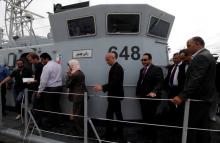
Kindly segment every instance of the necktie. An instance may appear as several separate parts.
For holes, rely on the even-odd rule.
[[[175,73],[178,65],[175,65],[173,68],[173,69],[170,76],[169,81],[170,85],[173,86],[173,82]]]
[[[142,79],[141,83],[142,83],[144,79],[148,69],[149,68],[145,67],[142,73]]]
[[[143,74],[143,78],[144,78],[147,72],[148,68],[149,67],[145,67],[142,74]]]

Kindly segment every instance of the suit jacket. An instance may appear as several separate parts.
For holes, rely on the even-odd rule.
[[[162,86],[163,81],[164,81],[162,69],[161,68],[156,66],[152,64],[151,64],[147,71],[147,72],[144,77],[143,72],[144,68],[143,67],[140,71],[139,77],[136,88],[136,95],[142,97],[146,97],[147,94],[151,92],[155,92],[157,94],[157,98],[159,97]]]
[[[111,96],[124,97],[123,83],[124,75],[124,71],[121,65],[117,62],[110,68],[108,80],[108,83],[104,85],[103,86],[103,92],[108,92],[108,96]],[[108,98],[108,101],[112,100],[112,98]]]
[[[220,63],[217,63],[216,66],[216,88],[218,93],[220,94]]]
[[[184,62],[180,64],[179,67],[179,71],[177,77],[178,82],[178,86],[176,87],[178,91],[178,92],[182,91],[182,90],[184,86],[185,79],[186,73],[186,65],[188,65]],[[172,71],[172,70],[175,65],[174,64],[172,65],[168,68],[168,73],[165,79],[165,87],[169,92],[170,87],[171,89],[169,82],[170,82],[170,78]]]
[[[184,99],[191,98],[189,99],[194,99],[210,101],[213,97],[215,94],[216,87],[215,83],[216,69],[216,65],[214,57],[212,56],[208,50],[204,48],[194,57],[191,63],[188,68],[186,75],[186,78],[183,91],[178,95]]]
[[[84,94],[85,90],[86,92],[85,77],[82,71],[79,70],[77,71],[73,74],[69,76],[67,76],[66,85],[67,88],[69,88],[69,92],[71,93]],[[75,102],[80,102],[83,98],[83,96],[79,95],[70,94],[69,96],[69,100]]]

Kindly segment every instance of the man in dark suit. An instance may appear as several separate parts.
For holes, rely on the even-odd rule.
[[[216,88],[218,97],[216,98],[220,98],[220,64],[219,61],[216,65]],[[216,107],[220,109],[219,105],[220,106],[219,102],[218,105],[218,107]],[[218,115],[220,115],[220,112],[218,112]]]
[[[122,67],[116,60],[115,54],[113,53],[107,53],[105,57],[106,62],[111,68],[109,72],[108,83],[103,85],[97,85],[96,84],[95,89],[98,93],[98,91],[108,92],[108,96],[119,97],[124,97],[123,82],[124,76],[124,72]],[[106,114],[106,118],[109,119],[114,119],[114,113],[116,116],[117,120],[123,120],[123,118],[121,110],[121,102],[122,98],[115,98],[109,97],[108,100],[108,106]],[[110,139],[112,137],[113,129],[112,125],[110,124],[108,124],[106,128],[106,135],[107,139]],[[119,124],[119,126],[117,129],[117,135],[121,137],[122,139],[123,135],[123,129],[122,125]]]
[[[219,95],[220,92],[220,63],[217,63],[216,66],[216,88]]]
[[[163,73],[161,68],[156,66],[152,64],[152,57],[150,53],[145,53],[142,58],[141,60],[143,65],[143,67],[140,71],[139,77],[136,88],[136,96],[142,98],[149,98],[151,99],[160,98],[160,92],[163,81]],[[158,101],[146,100],[140,100],[141,109],[143,121],[146,123],[156,123],[156,111],[159,103]],[[144,132],[151,138],[153,142],[156,142],[156,131],[154,127],[150,126],[145,128]]]
[[[167,93],[168,97],[169,100],[179,94],[182,90],[184,85],[186,69],[187,63],[182,59],[181,61],[181,56],[179,55],[183,53],[183,51],[181,49],[180,53],[176,53],[173,56],[173,62],[175,63],[168,68],[168,73],[165,79],[165,89]],[[179,105],[181,106],[176,107],[172,102],[168,102],[169,109],[166,114],[165,119],[165,123],[171,125],[178,126],[182,126],[183,117],[184,109],[184,104]],[[164,142],[171,143],[180,143],[181,141],[182,129],[172,128],[167,128],[165,132],[167,134],[169,134],[170,138],[168,138],[164,139]],[[172,136],[173,133],[177,134],[175,135],[177,136]]]
[[[181,93],[174,97],[172,100],[173,103],[178,106],[183,102],[188,99],[193,99],[202,100],[204,101],[190,102],[189,119],[189,127],[198,128],[205,128],[205,129],[209,128],[208,124],[209,118],[209,112],[211,104],[211,100],[215,94],[216,87],[215,86],[216,65],[214,57],[212,56],[208,50],[204,48],[205,44],[204,40],[200,37],[193,37],[187,41],[187,49],[192,55],[192,60],[190,66],[189,66],[187,71],[186,76],[184,87]],[[187,143],[209,143],[210,141],[210,132],[203,131],[189,130],[188,129],[189,135],[188,133]]]
[[[220,67],[219,67],[220,65],[217,61],[218,60],[218,56],[214,56],[216,55],[214,53],[213,55],[216,61],[216,80],[215,79],[216,85],[216,97],[215,95],[213,100],[212,98],[212,103],[210,109],[210,114],[209,112],[210,119],[211,121],[216,122],[217,120],[217,114],[216,116],[218,109],[219,100],[220,98],[219,99],[220,88],[219,90],[220,86],[219,88],[220,84],[219,86],[220,78],[219,80],[220,76],[219,78],[220,74],[219,76],[220,71]]]
[[[174,64],[170,66],[169,65],[168,72],[168,73],[165,79],[165,83],[166,89],[167,89],[169,94],[168,93],[169,97],[168,98],[174,97],[174,95],[176,95],[181,91],[181,87],[183,86],[184,81],[183,77],[184,78],[185,69],[183,69],[183,67],[182,62],[181,62],[179,53],[175,53],[173,56],[173,60]]]
[[[185,72],[186,72],[190,63],[192,59],[191,60],[191,55],[188,51],[187,49],[182,49],[182,51],[181,49],[179,53],[180,59],[185,66]]]
[[[27,58],[30,64],[31,63],[34,67],[33,73],[34,75],[34,80],[33,82],[29,82],[31,89],[35,91],[32,93],[33,103],[33,107],[31,108],[35,109],[44,110],[44,104],[43,106],[44,102],[42,96],[38,97],[36,96],[37,94],[38,87],[40,83],[40,79],[43,68],[43,64],[40,62],[40,58],[36,53],[30,52],[27,56]],[[32,110],[34,117],[39,126],[41,127],[42,123],[43,112],[42,114],[42,112],[38,112],[34,110]]]

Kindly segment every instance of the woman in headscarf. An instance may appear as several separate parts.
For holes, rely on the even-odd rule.
[[[74,120],[75,122],[79,122],[76,120],[81,120],[81,119],[73,115],[83,115],[83,109],[84,111],[83,105],[84,107],[83,100],[84,102],[84,97],[83,95],[86,90],[85,81],[85,77],[83,73],[80,68],[80,64],[79,64],[78,60],[74,59],[71,59],[68,63],[67,77],[66,84],[67,88],[69,88],[69,100],[74,103],[73,104],[72,116],[70,116],[70,120]]]

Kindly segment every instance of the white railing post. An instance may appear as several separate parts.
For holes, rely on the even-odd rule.
[[[26,87],[24,90],[24,129],[27,129],[28,123],[28,90]]]
[[[190,99],[188,99],[188,101],[187,99],[185,103],[184,118],[183,123],[182,138],[182,143],[186,143],[187,142],[187,138],[188,126],[189,113],[190,103]]]
[[[87,106],[88,108],[87,101],[88,96],[87,98],[87,92],[85,92],[84,95],[84,143],[87,143],[88,141],[88,130],[87,125],[88,127],[87,122],[88,115],[87,112],[88,114]]]
[[[2,115],[3,117],[2,110],[2,100],[1,95],[2,97],[1,92],[1,85],[0,88],[0,128],[1,128],[3,124],[2,121]]]

